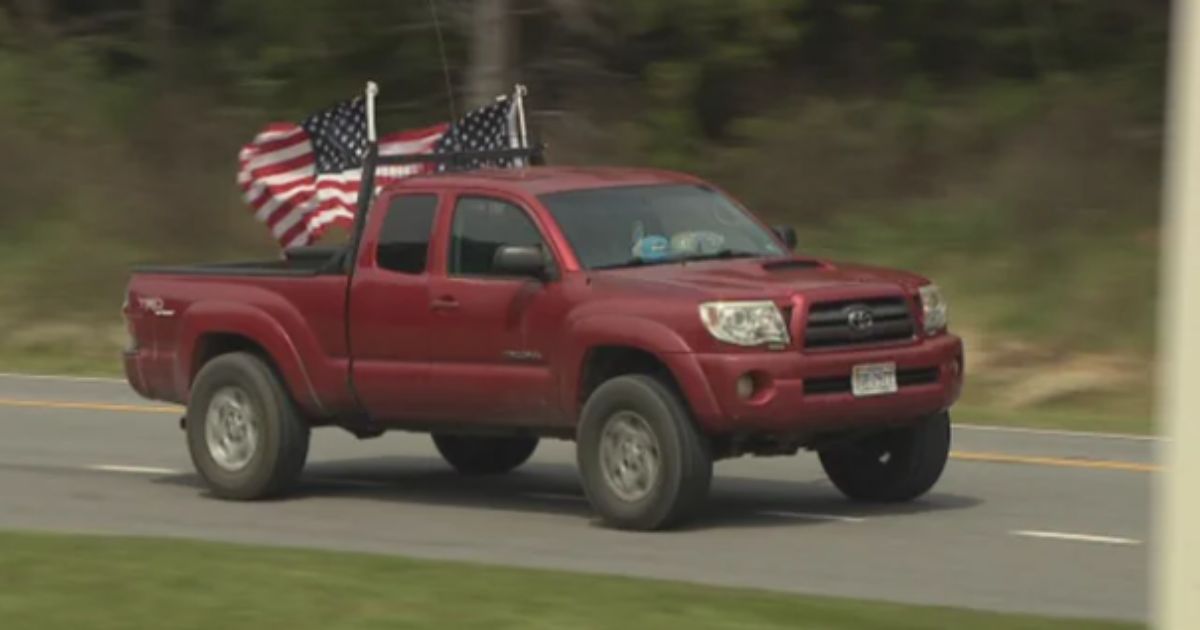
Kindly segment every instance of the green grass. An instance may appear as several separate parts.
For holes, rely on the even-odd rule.
[[[955,406],[952,411],[954,422],[960,424],[990,425],[1039,429],[1097,432],[1136,435],[1150,435],[1156,430],[1151,415],[1117,415],[1093,410],[1068,408],[1064,409],[1043,409],[1017,410],[965,404]]]
[[[9,372],[103,376],[119,376],[123,372],[121,353],[126,334],[117,311],[119,304],[105,318],[98,314],[88,320],[20,317],[0,312],[0,371]]]
[[[185,629],[285,628],[290,629],[447,628],[720,628],[921,629],[970,628],[974,630],[1109,629],[1138,627],[1122,624],[998,614],[947,608],[922,607],[697,586],[687,584],[353,554],[170,540],[15,533],[0,533],[0,616],[6,629]]]
[[[123,375],[121,361],[118,351],[109,352],[101,351],[86,351],[79,353],[79,347],[59,348],[55,346],[13,350],[4,348],[0,344],[0,372],[36,374],[49,374],[81,376],[119,377]]]

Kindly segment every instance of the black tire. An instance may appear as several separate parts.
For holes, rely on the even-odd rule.
[[[186,433],[189,451],[195,468],[215,495],[222,498],[241,500],[261,499],[280,495],[293,488],[304,466],[309,446],[310,428],[295,406],[285,387],[269,365],[253,354],[238,352],[218,356],[207,363],[195,377],[187,411]],[[209,447],[206,435],[210,406],[218,392],[242,391],[252,413],[249,422],[257,428],[257,439],[247,464],[235,470],[230,470],[218,463]]]
[[[625,375],[603,382],[590,396],[583,409],[577,435],[577,458],[585,492],[588,499],[605,524],[619,529],[640,530],[656,530],[674,526],[693,516],[706,500],[711,482],[713,461],[710,442],[695,426],[685,405],[671,388],[656,378],[645,375]],[[608,479],[602,465],[601,445],[606,426],[622,417],[631,417],[625,412],[631,412],[645,421],[656,442],[659,463],[655,480],[644,497],[634,500],[623,498]]]
[[[518,467],[529,459],[537,447],[539,440],[536,436],[478,436],[434,433],[432,438],[437,449],[446,461],[459,472],[468,475],[489,475],[506,473]]]
[[[822,465],[831,482],[847,497],[855,500],[874,502],[903,502],[917,498],[931,489],[941,476],[949,456],[950,448],[950,416],[944,412],[925,419],[911,426],[893,429],[821,450],[819,454]]]

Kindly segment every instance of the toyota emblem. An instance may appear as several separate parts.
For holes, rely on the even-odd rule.
[[[874,323],[872,311],[865,307],[854,307],[847,312],[847,324],[851,331],[858,333],[865,333],[871,329]]]

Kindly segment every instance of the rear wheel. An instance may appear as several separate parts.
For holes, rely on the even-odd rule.
[[[693,515],[706,499],[712,477],[712,457],[708,440],[694,425],[686,408],[675,392],[661,381],[646,375],[627,375],[604,382],[592,393],[584,407],[577,436],[577,456],[586,496],[606,524],[620,529],[652,530],[670,527]]]
[[[854,500],[881,502],[900,502],[914,499],[926,493],[939,480],[948,459],[950,447],[950,417],[944,412],[927,418],[912,426],[896,428],[823,449],[819,453],[821,463],[829,478],[844,495]]]
[[[433,434],[432,438],[438,451],[449,464],[463,474],[478,475],[500,474],[509,472],[527,461],[531,457],[540,440],[534,436],[478,436],[447,434]]]
[[[221,355],[208,362],[195,377],[187,412],[186,432],[189,452],[196,469],[213,493],[223,498],[246,500],[264,498],[284,493],[294,486],[305,463],[311,430],[296,408],[284,386],[271,368],[262,359],[252,354],[239,352]]]

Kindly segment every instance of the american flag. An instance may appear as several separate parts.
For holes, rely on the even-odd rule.
[[[518,147],[517,126],[514,119],[515,111],[508,99],[501,99],[492,104],[481,107],[468,113],[448,129],[437,142],[434,149],[434,153],[450,153],[487,151]],[[454,167],[461,168],[478,168],[487,165],[477,159],[470,159],[453,165],[439,164],[439,171]],[[501,158],[491,161],[490,165],[505,167],[514,166],[514,161],[507,158]]]
[[[283,248],[312,244],[332,226],[352,227],[362,175],[362,163],[368,149],[366,105],[362,96],[313,114],[300,123],[275,123],[267,126],[239,153],[238,183],[257,220],[264,223]],[[517,146],[511,101],[499,98],[495,103],[474,110],[456,122],[384,135],[379,138],[379,155],[392,155],[494,150]],[[376,171],[375,183],[378,188],[403,177],[442,169],[432,163],[380,166]],[[478,161],[472,160],[455,166],[480,167]],[[495,160],[496,166],[511,166],[507,160]]]

